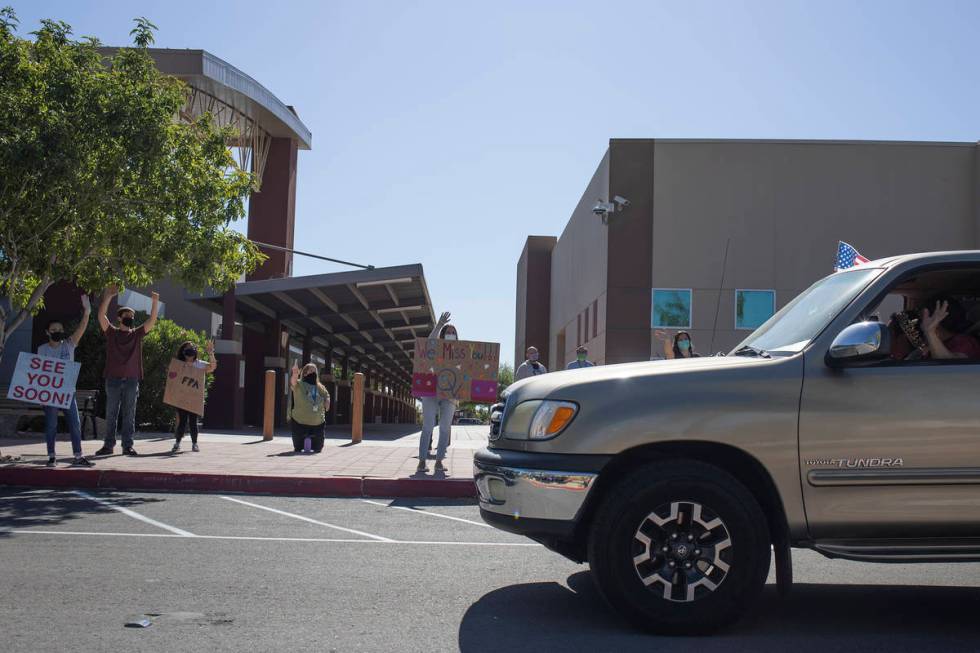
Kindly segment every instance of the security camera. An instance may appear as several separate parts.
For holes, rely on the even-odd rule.
[[[630,201],[627,199],[617,195],[612,200],[617,203],[621,209],[630,206]]]
[[[615,211],[615,205],[609,202],[605,202],[600,199],[592,209],[593,214],[600,217],[605,217],[609,213]]]

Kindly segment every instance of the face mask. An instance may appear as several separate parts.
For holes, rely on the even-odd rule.
[[[585,362],[587,357],[586,354],[578,354],[577,356],[577,360],[580,362]]]
[[[184,358],[187,359],[196,358],[197,354],[197,351],[193,349],[185,349],[182,353]]]
[[[61,342],[65,340],[67,336],[64,332],[53,332],[48,334],[51,341],[56,342]]]
[[[136,320],[132,317],[126,317],[121,319],[121,324],[128,328],[132,328]]]
[[[314,373],[304,375],[303,380],[310,385],[315,385],[317,382],[317,375]]]
[[[532,361],[538,361],[539,359],[539,353],[533,353],[529,355],[529,360]]]
[[[456,334],[454,333],[447,333],[445,336],[444,340],[456,341],[458,338]]]
[[[690,349],[690,341],[686,340],[679,340],[677,344],[678,344],[678,348],[683,351]]]

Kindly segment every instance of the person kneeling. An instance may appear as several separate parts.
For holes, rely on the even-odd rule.
[[[292,369],[290,384],[291,389],[290,414],[294,451],[298,453],[305,450],[305,440],[309,437],[313,453],[320,453],[324,445],[325,416],[330,404],[330,396],[328,391],[319,381],[318,369],[315,364],[309,363],[300,370],[294,365]]]

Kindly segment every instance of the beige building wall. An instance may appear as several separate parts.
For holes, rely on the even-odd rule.
[[[700,352],[730,350],[750,332],[735,330],[735,289],[774,289],[777,310],[816,280],[832,272],[838,239],[846,241],[870,258],[920,251],[971,249],[979,247],[977,145],[971,144],[867,142],[687,141],[654,140],[652,287],[693,289],[691,334]],[[726,244],[730,242],[723,289],[718,302]],[[662,354],[662,346],[651,334],[651,354]],[[717,332],[710,346],[717,308]]]
[[[551,270],[550,337],[550,356],[546,364],[550,371],[562,367],[575,358],[578,321],[588,308],[589,318],[588,338],[584,341],[590,350],[590,359],[603,363],[605,352],[605,300],[608,254],[607,229],[592,211],[599,199],[607,200],[609,184],[609,155],[607,151],[583,194],[552,253]],[[594,306],[598,305],[597,337],[593,337]]]

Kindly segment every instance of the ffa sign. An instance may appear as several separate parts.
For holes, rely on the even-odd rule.
[[[191,363],[184,362],[173,358],[169,364],[163,402],[167,404],[182,409],[200,416],[204,415],[205,370]]]
[[[413,371],[413,396],[421,398],[428,397],[480,403],[494,403],[497,399],[497,377],[499,365],[499,344],[495,343],[418,338],[415,347]]]
[[[65,409],[69,408],[75,392],[80,366],[77,362],[42,356],[25,352],[20,352],[7,394],[10,399]]]

